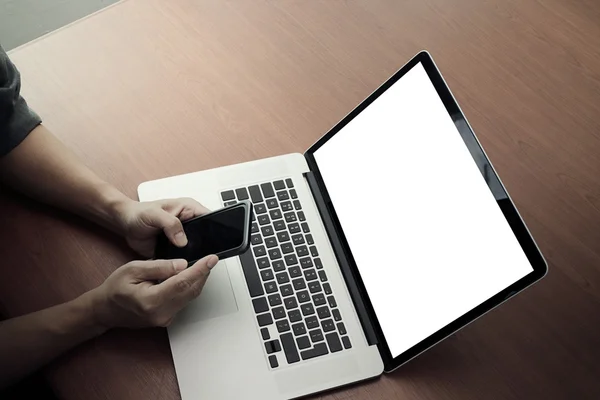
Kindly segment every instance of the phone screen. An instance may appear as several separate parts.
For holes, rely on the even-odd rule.
[[[188,244],[184,247],[180,248],[174,245],[162,234],[158,237],[156,257],[166,259],[182,258],[188,261],[194,261],[211,254],[218,254],[228,250],[236,249],[244,244],[244,240],[246,225],[246,211],[244,207],[238,206],[214,212],[191,220],[183,223],[184,230],[188,240]]]

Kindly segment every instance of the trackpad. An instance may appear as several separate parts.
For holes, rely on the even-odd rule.
[[[220,261],[212,270],[210,275],[202,291],[201,295],[180,312],[176,319],[178,324],[194,323],[200,321],[218,317],[236,312],[238,309],[229,276],[226,261]]]

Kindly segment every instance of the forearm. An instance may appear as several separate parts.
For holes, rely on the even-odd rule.
[[[124,202],[132,201],[115,188],[101,179],[88,168],[48,130],[40,124],[17,148],[4,157],[0,158],[0,179],[6,184],[23,193],[36,199],[81,215],[114,231],[120,232],[118,216],[118,209]]]
[[[89,293],[70,302],[27,315],[5,321],[0,323],[0,388],[3,388],[15,382],[44,365],[63,352],[83,342],[104,332],[104,328],[95,322]]]

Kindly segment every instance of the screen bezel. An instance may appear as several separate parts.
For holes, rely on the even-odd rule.
[[[314,175],[321,193],[327,204],[327,209],[334,223],[335,230],[342,244],[343,249],[365,304],[378,340],[378,347],[384,363],[384,371],[390,372],[432,346],[499,305],[509,298],[542,278],[547,273],[547,264],[509,196],[461,110],[430,55],[427,51],[422,51],[414,57],[308,149],[304,155],[310,169]],[[533,271],[508,287],[396,357],[392,355],[378,320],[343,231],[314,156],[315,152],[410,70],[421,63],[470,152],[491,189],[494,184],[496,200],[532,267]]]

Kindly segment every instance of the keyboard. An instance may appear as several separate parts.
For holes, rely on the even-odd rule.
[[[233,205],[238,201],[251,199],[254,212],[251,230],[251,249],[239,257],[256,316],[256,322],[262,338],[264,351],[271,368],[277,368],[285,362],[289,365],[349,349],[352,345],[343,321],[307,221],[291,178],[278,180],[224,191],[220,195],[225,206]]]

